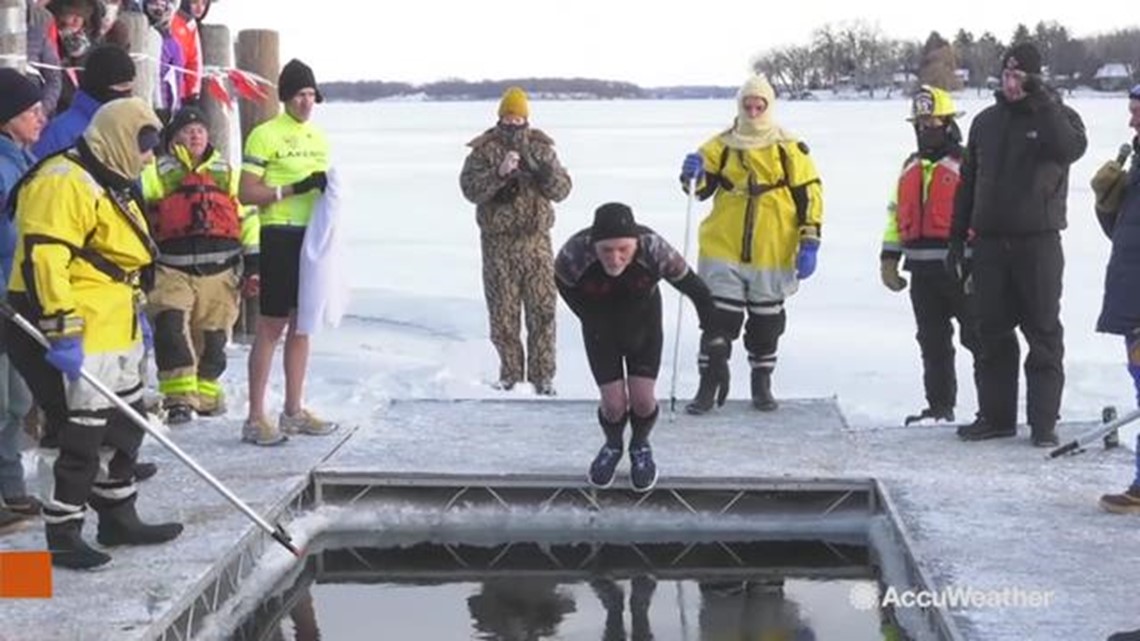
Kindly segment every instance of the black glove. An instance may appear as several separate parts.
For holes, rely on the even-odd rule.
[[[716,406],[723,406],[729,393],[730,377],[729,358],[731,354],[731,344],[726,338],[718,336],[712,336],[706,339],[707,334],[702,336],[701,352],[703,356],[707,357],[707,361],[702,364],[702,374],[707,374],[716,386]]]
[[[1029,106],[1035,110],[1045,109],[1053,105],[1056,101],[1056,97],[1054,91],[1043,82],[1041,76],[1034,74],[1029,74],[1022,84],[1022,88],[1026,95],[1026,99]]]
[[[318,171],[312,173],[304,179],[293,184],[291,188],[294,195],[306,193],[315,189],[319,190],[323,193],[327,186],[327,174],[323,171]]]
[[[948,252],[944,264],[946,270],[957,283],[964,283],[967,276],[965,265],[965,243],[960,240],[950,240],[948,248]]]

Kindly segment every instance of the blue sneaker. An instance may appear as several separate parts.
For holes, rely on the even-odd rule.
[[[589,483],[597,488],[604,489],[610,487],[613,482],[617,466],[623,454],[622,448],[615,448],[604,444],[590,466],[588,477]]]
[[[657,469],[652,456],[652,450],[648,443],[630,447],[631,472],[630,470],[632,489],[637,492],[647,492],[653,489],[657,481]]]

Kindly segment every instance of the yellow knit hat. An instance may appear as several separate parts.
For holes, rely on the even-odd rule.
[[[513,86],[505,90],[499,105],[498,114],[500,118],[509,115],[522,116],[524,119],[529,118],[529,109],[527,96],[525,92],[521,87]]]

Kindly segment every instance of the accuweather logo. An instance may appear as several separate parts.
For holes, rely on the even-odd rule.
[[[1017,608],[1047,608],[1054,604],[1054,591],[1032,590],[1017,588],[1009,588],[981,590],[970,587],[951,587],[936,591],[914,590],[901,590],[889,585],[881,595],[875,585],[859,584],[850,589],[849,602],[856,610],[868,610],[887,607],[900,608],[918,608],[941,607],[949,609],[980,608],[1008,609]]]

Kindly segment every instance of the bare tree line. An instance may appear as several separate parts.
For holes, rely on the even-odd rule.
[[[1007,44],[988,31],[979,36],[960,28],[951,41],[933,30],[924,42],[889,38],[876,26],[858,21],[848,23],[826,24],[814,30],[810,43],[777,48],[763,53],[754,60],[753,69],[767,75],[780,92],[795,97],[811,90],[848,87],[871,94],[906,89],[917,82],[955,90],[964,87],[986,87],[997,74],[1001,56],[1009,45],[1024,41],[1036,42],[1042,52],[1052,82],[1060,86],[1095,85],[1097,71],[1110,62],[1122,64],[1127,76],[1116,81],[1130,83],[1140,79],[1140,28],[1130,28],[1085,38],[1073,38],[1069,29],[1054,21],[1038,23],[1033,30],[1021,23],[1017,26]]]

